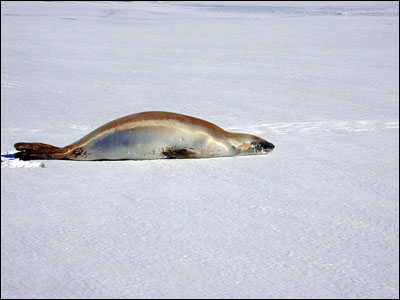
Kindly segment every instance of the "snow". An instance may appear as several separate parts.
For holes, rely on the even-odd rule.
[[[1,242],[1,293],[4,298],[397,298],[399,294],[399,10],[399,2],[200,2],[3,2],[1,6]],[[134,112],[161,110],[186,114],[210,121],[228,130],[256,134],[275,144],[276,148],[269,155],[212,159],[96,162],[56,161],[21,161],[11,158],[15,142],[40,142],[63,146],[75,141],[107,122]]]

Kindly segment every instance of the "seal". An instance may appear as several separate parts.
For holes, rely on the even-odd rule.
[[[209,122],[193,117],[176,113],[151,111],[133,114],[112,121],[96,129],[76,142],[61,148],[46,144],[21,142],[14,145],[15,149],[21,152],[16,152],[15,157],[25,160],[34,159],[60,159],[89,161],[90,160],[138,160],[172,158],[199,158],[226,157],[244,155],[266,154],[274,149],[274,145],[259,137],[249,134],[228,132]]]

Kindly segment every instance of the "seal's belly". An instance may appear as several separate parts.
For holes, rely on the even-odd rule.
[[[202,131],[197,131],[190,128],[171,128],[154,126],[150,126],[131,129],[109,132],[93,139],[83,147],[82,155],[76,159],[83,160],[110,160],[133,159],[141,160],[146,159],[159,159],[168,157],[164,154],[168,151],[184,149],[195,152],[197,157],[206,157],[229,156],[231,149],[223,142]]]

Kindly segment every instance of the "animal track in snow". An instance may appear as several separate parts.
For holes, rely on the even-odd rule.
[[[399,129],[399,121],[364,120],[360,120],[358,121],[320,121],[298,122],[272,123],[267,123],[251,126],[232,127],[226,129],[230,131],[239,131],[248,130],[254,133],[261,132],[266,130],[278,134],[282,134],[299,133],[304,134],[320,132],[329,132],[342,131],[357,132],[378,130],[395,129]]]

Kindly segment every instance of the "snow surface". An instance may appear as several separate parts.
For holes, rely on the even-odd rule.
[[[1,293],[4,298],[399,298],[399,84],[399,2],[38,2],[2,2],[1,6],[1,207]],[[41,142],[62,146],[75,141],[106,122],[133,113],[151,110],[163,110],[187,114],[207,120],[229,130],[256,134],[275,144],[275,150],[270,155],[211,159],[100,162],[40,161],[23,162],[12,159],[13,144],[22,141]]]

